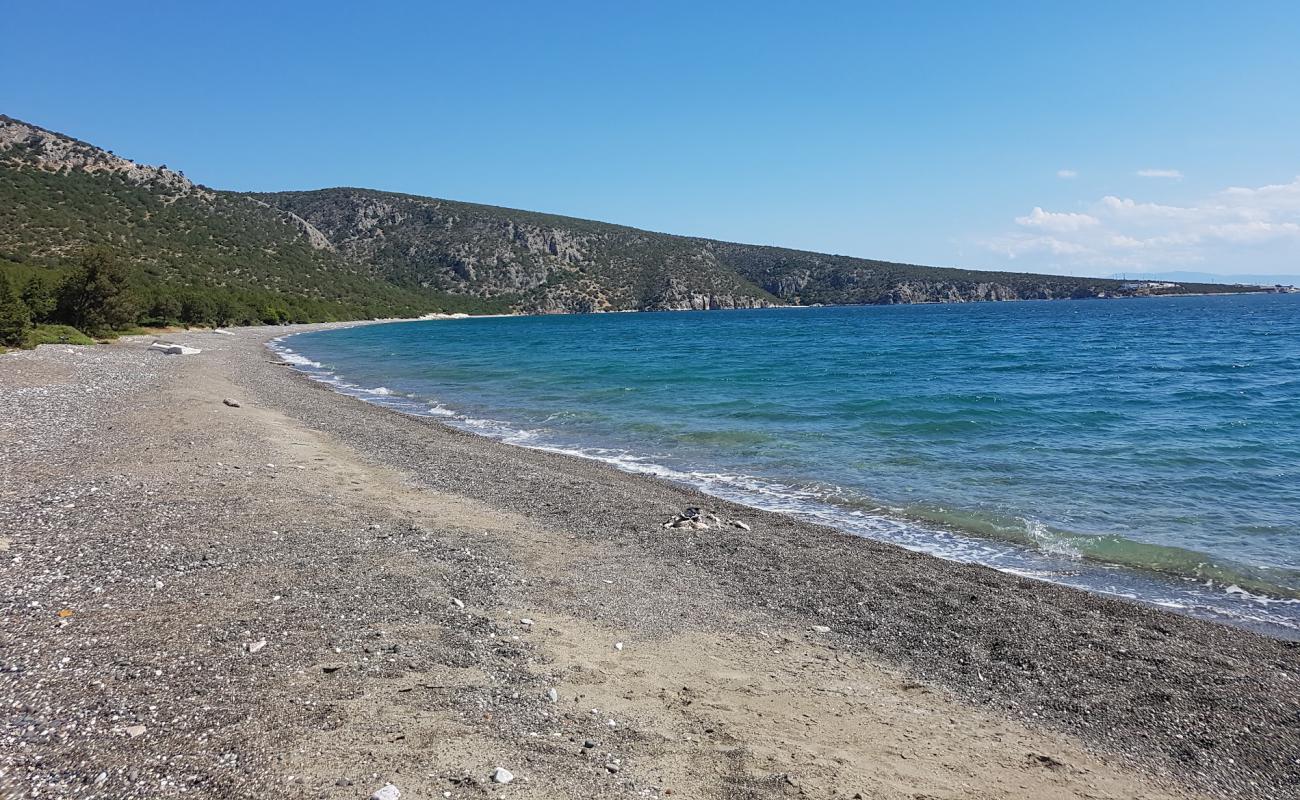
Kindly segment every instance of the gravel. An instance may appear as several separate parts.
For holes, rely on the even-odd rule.
[[[552,728],[554,676],[537,660],[516,617],[486,616],[479,609],[542,608],[542,599],[635,634],[636,651],[685,630],[728,630],[757,620],[809,630],[836,648],[869,655],[980,708],[1079,737],[1102,753],[1220,797],[1300,797],[1300,652],[1296,645],[1118,600],[920,555],[561,454],[523,450],[340,396],[275,363],[259,346],[271,332],[249,328],[227,336],[193,335],[201,356],[163,356],[132,346],[42,349],[0,357],[0,614],[0,796],[359,797],[397,775],[377,774],[387,758],[378,743],[371,765],[341,760],[312,735],[336,726],[336,709],[360,696],[369,682],[473,668],[482,679],[453,688],[413,686],[405,713],[450,713],[478,732],[472,755],[487,761],[478,772],[448,767],[462,753],[429,754],[431,773],[457,796],[482,796],[493,762],[527,766],[527,775],[548,774],[572,797],[636,796],[634,761],[594,778],[569,749],[528,736]],[[630,589],[596,599],[589,588],[560,582],[524,588],[499,540],[316,491],[310,473],[261,442],[229,438],[216,414],[242,418],[260,410],[286,415],[412,477],[412,485],[482,501],[598,547],[600,561],[572,563],[573,572]],[[186,368],[185,359],[207,359],[235,384],[210,399],[214,423],[197,429],[157,424],[173,412],[155,400]],[[565,711],[593,737],[612,749],[633,733],[594,716]],[[662,525],[687,507],[746,524],[684,530]],[[415,553],[444,590],[430,594],[399,568]],[[424,639],[403,633],[416,618],[438,632]],[[221,397],[240,396],[240,414],[224,412]]]

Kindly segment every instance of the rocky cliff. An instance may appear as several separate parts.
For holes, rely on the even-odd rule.
[[[458,294],[507,299],[518,309],[535,314],[623,310],[696,310],[763,307],[777,305],[969,302],[1099,296],[1118,291],[1117,281],[937,268],[661,234],[599,222],[429,198],[352,188],[258,195],[259,199],[298,216],[319,230],[339,252],[390,280]]]
[[[0,114],[0,161],[13,165],[23,165],[51,172],[73,171],[117,176],[134,185],[144,187],[170,201],[184,196],[195,195],[211,198],[213,193],[189,180],[180,172],[165,167],[140,164],[84,142]]]

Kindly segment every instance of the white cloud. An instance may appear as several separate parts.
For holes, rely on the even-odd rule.
[[[1099,219],[1087,214],[1064,212],[1046,212],[1040,207],[1035,207],[1029,215],[1015,218],[1016,223],[1025,227],[1034,227],[1052,231],[1074,231],[1087,227],[1099,224]]]
[[[1171,169],[1145,168],[1137,171],[1137,175],[1142,177],[1159,178],[1166,178],[1181,179],[1183,175],[1180,170]]]
[[[1300,272],[1300,176],[1291,182],[1251,188],[1231,187],[1186,205],[1163,204],[1113,195],[1104,196],[1080,211],[1057,212],[1034,206],[1030,213],[1014,218],[1015,228],[981,243],[1004,258],[1032,262],[1035,269],[1071,270],[1126,269],[1176,265],[1205,264],[1220,272]]]
[[[1057,177],[1064,179],[1072,179],[1078,177],[1078,171],[1071,169],[1061,169],[1057,171]]]

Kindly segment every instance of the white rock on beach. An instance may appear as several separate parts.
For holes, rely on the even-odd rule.
[[[202,353],[200,349],[183,345],[159,342],[155,342],[147,349],[155,350],[164,354],[173,355],[192,355]]]
[[[820,625],[815,625],[811,627],[813,631],[820,634],[825,634],[830,632],[831,630],[828,626]]]
[[[245,644],[245,650],[251,654],[255,654],[267,646],[267,640],[260,640],[258,641]]]
[[[514,780],[514,775],[507,769],[497,766],[491,774],[491,780],[496,783],[501,784],[507,784]]]
[[[559,698],[557,690],[553,688],[548,689],[546,694],[548,699],[551,703],[557,703]]]
[[[371,795],[371,800],[399,800],[401,794],[400,789],[393,784],[387,783],[382,787]]]

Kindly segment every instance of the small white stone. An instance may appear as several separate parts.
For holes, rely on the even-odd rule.
[[[147,730],[146,726],[142,725],[136,725],[125,728],[125,733],[131,738],[135,738],[144,734]]]
[[[559,698],[557,690],[555,688],[551,688],[547,690],[546,695],[549,701],[553,703],[557,703]]]
[[[398,787],[388,782],[382,787],[371,795],[371,800],[399,800],[401,793]]]
[[[264,649],[267,644],[267,640],[259,640],[258,642],[245,643],[245,649],[249,654],[254,654]]]
[[[624,648],[624,643],[620,641],[614,644],[614,649],[617,651],[622,651]]]
[[[463,601],[457,598],[453,597],[451,600],[452,604],[459,609],[464,609],[465,605]]]
[[[813,631],[820,634],[825,634],[830,632],[831,630],[828,626],[820,625],[815,625],[811,627]]]
[[[521,624],[525,626],[530,626],[534,625],[534,621],[530,618],[522,618],[520,621]]]
[[[492,781],[499,784],[507,784],[514,780],[514,775],[507,769],[497,766],[491,774]]]

